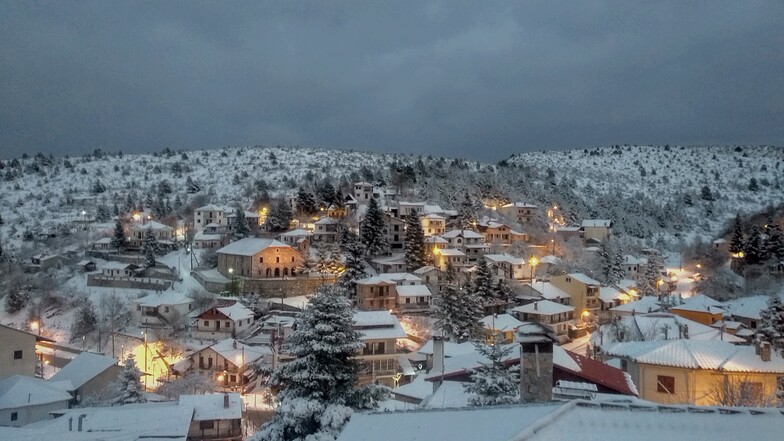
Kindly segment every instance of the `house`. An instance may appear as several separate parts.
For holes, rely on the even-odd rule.
[[[199,249],[209,249],[218,248],[224,246],[226,236],[222,233],[209,231],[211,229],[217,230],[216,224],[211,224],[203,230],[196,233],[193,238],[193,247]]]
[[[730,244],[725,238],[720,238],[712,241],[712,251],[715,253],[719,253],[724,254],[729,253],[729,248]]]
[[[485,254],[489,249],[489,245],[484,243],[485,236],[472,230],[455,230],[451,230],[440,236],[448,241],[448,248],[462,251],[466,257],[466,262],[475,262]]]
[[[36,352],[36,343],[42,341],[53,342],[53,340],[25,331],[16,329],[5,325],[0,325],[0,366],[0,380],[15,375],[21,375],[31,377],[36,375],[38,362],[39,358]]]
[[[490,344],[505,344],[514,342],[517,329],[524,323],[509,314],[495,314],[487,316],[480,320],[484,333],[486,342]]]
[[[715,322],[721,320],[725,312],[724,306],[722,303],[702,294],[698,294],[684,300],[680,305],[672,306],[670,310],[673,313],[705,325],[710,326]]]
[[[624,255],[623,260],[623,267],[627,278],[630,279],[636,280],[641,273],[645,265],[647,265],[647,259],[643,258],[638,258],[634,256],[630,255]]]
[[[757,296],[742,297],[724,302],[724,308],[734,321],[740,322],[749,330],[756,331],[761,319],[760,312],[767,308],[767,303],[770,296],[764,295],[755,295]],[[784,294],[779,295],[784,301]]]
[[[206,440],[239,441],[243,439],[242,417],[244,410],[244,403],[240,394],[236,393],[194,395],[180,395],[179,400],[179,406],[193,407],[193,414],[188,432],[187,440]]]
[[[631,297],[617,288],[610,286],[601,286],[600,289],[599,296],[600,312],[602,316],[607,316],[612,308],[622,305],[631,301]]]
[[[340,224],[338,220],[330,217],[323,217],[314,223],[315,230],[312,236],[312,240],[314,244],[329,244],[336,243],[339,239],[339,228]]]
[[[457,249],[434,249],[434,266],[442,271],[446,271],[449,266],[456,269],[464,267],[467,263],[467,258],[465,253]]]
[[[620,342],[666,340],[684,339],[716,341],[724,341],[735,344],[746,344],[745,340],[718,329],[689,320],[674,314],[658,312],[654,313],[620,316],[611,322],[600,326],[599,331],[591,335],[591,343],[597,347],[602,347]]]
[[[602,243],[608,240],[612,233],[612,226],[613,222],[611,220],[593,219],[587,219],[582,222],[580,229],[583,240],[587,243]]]
[[[419,217],[423,216],[426,212],[426,202],[418,202],[398,201],[395,207],[391,210],[395,216],[399,218],[404,220],[413,213],[416,212]]]
[[[397,253],[386,256],[381,256],[371,259],[370,264],[374,269],[380,273],[400,273],[406,271],[405,254]]]
[[[0,380],[0,426],[9,426],[16,427],[51,418],[50,412],[67,408],[71,398],[70,394],[54,383],[41,379],[17,374]]]
[[[194,230],[199,231],[209,224],[215,224],[221,226],[225,226],[227,223],[225,218],[226,210],[222,207],[212,204],[211,204],[198,208],[194,212]]]
[[[114,245],[112,237],[104,237],[92,242],[91,248],[95,250],[102,251],[107,251],[116,250],[116,247]]]
[[[422,285],[422,279],[412,274],[406,273],[382,273],[377,276],[357,280],[357,308],[365,310],[390,310],[399,306],[399,287],[424,286],[425,290],[404,290],[403,304],[429,308],[430,300],[430,293],[426,286]],[[425,298],[417,299],[424,296]]]
[[[112,357],[87,352],[83,352],[78,355],[52,376],[51,381],[61,383],[63,388],[71,394],[72,398],[71,404],[80,404],[86,397],[95,396],[101,396],[106,393],[108,386],[118,380],[123,368],[117,364],[118,360]]]
[[[521,202],[512,203],[506,204],[498,208],[501,213],[508,218],[513,219],[518,223],[530,223],[536,214],[538,206]]]
[[[174,230],[173,228],[155,221],[150,220],[143,224],[137,224],[133,225],[129,228],[128,245],[133,248],[141,248],[144,244],[146,232],[151,230],[159,245],[172,245]]]
[[[423,282],[423,283],[429,287],[431,293],[440,293],[444,282],[445,282],[445,272],[433,266],[428,265],[414,271],[413,274],[419,277]]]
[[[258,233],[266,220],[266,213],[264,212],[249,211],[243,210],[243,212],[250,234],[254,235]],[[236,231],[237,225],[237,212],[236,211],[225,216],[227,229],[231,231]]]
[[[362,205],[366,205],[370,199],[375,198],[374,193],[374,188],[373,184],[366,182],[358,182],[353,184],[353,198],[358,204]]]
[[[269,345],[253,346],[242,343],[232,338],[227,338],[199,349],[174,365],[173,368],[177,375],[192,371],[197,371],[208,374],[219,385],[225,388],[243,388],[255,378],[255,366],[261,364],[271,365],[273,354],[272,349]]]
[[[82,260],[76,263],[76,267],[82,272],[91,272],[96,270],[96,264],[94,261],[90,260]]]
[[[445,232],[446,225],[446,221],[445,217],[437,214],[428,214],[421,217],[420,220],[425,237],[439,236]]]
[[[253,311],[249,309],[239,302],[230,303],[222,306],[214,306],[201,313],[196,316],[196,331],[199,335],[214,338],[224,338],[228,336],[235,336],[244,331],[250,328],[255,319]]]
[[[429,311],[432,303],[432,294],[428,286],[423,284],[418,285],[404,285],[395,287],[396,293],[396,309],[402,312],[425,311]]]
[[[562,336],[567,336],[569,330],[575,323],[574,307],[555,302],[548,300],[541,300],[513,308],[511,312],[516,318],[522,321],[538,323],[549,327],[561,340]]]
[[[658,298],[654,296],[645,296],[636,300],[630,301],[610,308],[610,316],[615,317],[630,315],[643,314],[657,312],[662,309],[661,304]]]
[[[179,328],[188,325],[185,321],[189,313],[193,310],[194,304],[194,300],[185,294],[177,291],[164,291],[159,293],[149,294],[132,302],[132,315],[136,322],[147,326],[154,325],[159,325]]]
[[[26,266],[26,270],[39,271],[45,271],[54,268],[59,269],[73,261],[66,256],[60,255],[53,255],[45,253],[37,254],[31,257],[30,263]]]
[[[387,213],[384,213],[383,217],[387,234],[387,241],[390,250],[403,250],[405,233],[405,221],[399,218],[393,216]]]
[[[607,397],[591,401],[582,399],[563,402],[538,403],[501,406],[442,407],[417,410],[355,413],[337,437],[337,441],[388,441],[411,440],[446,441],[493,441],[610,440],[633,439],[637,441],[696,441],[733,440],[748,437],[752,427],[755,441],[777,441],[784,429],[784,422],[779,411],[772,409],[714,408],[658,405],[632,400],[619,401]]]
[[[586,311],[591,314],[595,315],[599,308],[599,303],[598,299],[600,286],[599,282],[581,273],[572,273],[564,275],[552,277],[550,283],[560,289],[568,293],[571,298],[571,305],[575,307],[577,313],[582,314]]]
[[[568,242],[571,240],[578,240],[581,236],[581,227],[575,226],[560,226],[555,228],[555,234],[564,242]]]
[[[282,233],[277,238],[277,240],[296,249],[301,253],[307,252],[313,233],[307,230],[299,228],[301,229],[296,229]]]
[[[246,238],[230,244],[218,250],[218,272],[225,277],[232,278],[236,276],[251,278],[277,278],[294,276],[297,268],[301,266],[302,256],[290,246],[274,239]]]
[[[479,222],[477,225],[478,232],[485,235],[485,242],[489,245],[497,245],[507,247],[522,242],[527,242],[529,239],[527,234],[515,230],[506,224],[489,220],[487,221]]]
[[[109,277],[134,277],[138,272],[144,270],[137,265],[128,263],[110,261],[100,267],[102,276]]]
[[[400,373],[413,376],[413,369],[405,354],[397,354],[397,339],[402,339],[408,337],[398,319],[387,311],[356,311],[353,318],[353,328],[360,333],[360,338],[364,346],[356,358],[360,365],[359,384],[376,383],[388,386],[395,386]]]
[[[521,286],[521,294],[517,296],[517,299],[523,303],[529,303],[533,301],[538,301],[543,299],[553,301],[553,302],[565,305],[571,305],[572,299],[571,295],[567,292],[559,288],[555,285],[549,282],[541,281],[534,281]]]
[[[640,393],[640,398],[657,403],[703,405],[742,405],[741,400],[747,399],[746,405],[761,407],[775,401],[775,393],[779,379],[784,376],[784,359],[765,342],[758,347],[735,345],[725,341],[678,339],[667,340],[616,343],[602,348],[605,356],[619,358],[622,370],[630,374]],[[725,400],[733,398],[724,394],[746,394],[732,403]]]
[[[530,267],[527,261],[523,258],[513,256],[509,254],[504,253],[502,254],[486,254],[484,257],[495,279],[514,280],[521,280],[527,278],[530,274]]]

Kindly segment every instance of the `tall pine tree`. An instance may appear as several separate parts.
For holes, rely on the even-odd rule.
[[[406,228],[404,241],[405,251],[405,259],[407,270],[412,272],[426,265],[426,250],[424,240],[424,234],[418,214],[416,210],[412,210],[406,219]]]
[[[145,260],[145,266],[148,268],[154,267],[156,264],[156,254],[158,250],[158,243],[154,234],[151,228],[147,228],[145,234],[142,250]]]
[[[757,340],[769,342],[773,347],[784,355],[784,303],[779,295],[773,293],[769,298],[765,309],[759,312],[761,320],[757,332]]]
[[[482,300],[483,304],[487,304],[493,300],[495,296],[495,292],[491,273],[485,258],[480,258],[476,265],[476,269],[474,273],[472,286],[474,294]]]
[[[386,228],[382,212],[376,200],[370,199],[365,216],[360,227],[360,235],[361,241],[365,249],[366,255],[376,255],[385,252],[388,245]]]
[[[468,401],[471,406],[499,405],[512,404],[519,401],[519,382],[516,376],[504,362],[512,352],[514,345],[504,346],[500,344],[490,344],[482,343],[476,345],[477,350],[487,361],[471,375],[471,381],[463,385],[465,391],[470,394]]]
[[[281,200],[271,209],[265,225],[268,230],[274,232],[278,232],[287,231],[293,216],[292,215],[291,207],[286,200]]]
[[[463,342],[471,340],[477,337],[481,331],[480,321],[483,316],[482,300],[470,289],[464,289],[458,286],[454,276],[454,270],[448,265],[446,282],[443,292],[435,299],[436,309],[435,313],[436,321],[436,327],[441,330],[446,339],[455,342]]]
[[[241,206],[236,206],[236,221],[234,229],[234,234],[237,239],[247,238],[250,234],[250,230],[246,216],[244,211]]]
[[[733,230],[733,234],[730,242],[729,251],[732,253],[739,253],[743,251],[744,243],[744,239],[740,214],[738,213],[735,218],[734,223]]]
[[[113,247],[120,251],[124,248],[126,241],[124,230],[123,226],[120,220],[117,220],[116,224],[113,238],[112,243]]]
[[[141,381],[141,373],[136,364],[133,354],[130,354],[126,360],[123,370],[120,375],[117,382],[117,394],[114,398],[113,403],[121,405],[127,404],[144,403],[147,399],[143,396]]]
[[[276,415],[252,438],[258,441],[294,441],[334,439],[355,410],[374,409],[387,395],[386,390],[376,385],[356,386],[360,368],[355,356],[363,347],[359,332],[353,329],[353,310],[344,290],[334,285],[324,287],[312,297],[307,308],[297,316],[295,330],[286,342],[286,352],[295,357],[293,361],[280,365],[272,374],[268,382],[273,389],[279,389],[276,399],[278,403]]]

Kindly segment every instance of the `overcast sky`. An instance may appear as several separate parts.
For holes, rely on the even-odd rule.
[[[299,145],[457,156],[493,162],[526,150],[632,143],[784,144],[784,1],[527,2],[393,1],[268,2],[88,1],[33,2],[0,0],[0,157],[18,156],[23,152],[83,153],[95,149],[130,152],[237,145]]]

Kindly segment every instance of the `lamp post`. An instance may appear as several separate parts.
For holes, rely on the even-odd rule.
[[[147,332],[146,328],[145,328],[142,333],[144,337],[143,343],[144,347],[144,359],[145,357],[144,364],[144,379],[145,377],[144,384],[144,389],[146,392],[147,388],[147,378],[148,374],[147,369],[148,371],[147,361],[148,357],[147,350]]]
[[[37,333],[40,337],[41,333],[41,327],[40,323],[36,320],[37,321],[32,321],[30,324],[30,328],[32,332]]]
[[[535,268],[539,261],[535,256],[532,256],[529,260],[529,264],[531,268],[531,280],[533,283],[534,279]]]
[[[550,239],[551,247],[551,255],[555,256],[555,246],[554,239]]]

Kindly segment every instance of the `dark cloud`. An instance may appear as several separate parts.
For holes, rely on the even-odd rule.
[[[784,39],[782,2],[460,2],[451,0],[439,2],[108,2],[0,2],[0,154],[7,156],[36,151],[77,154],[97,148],[127,152],[228,145],[291,144],[463,156],[493,161],[524,150],[624,143],[727,143],[784,144]]]

